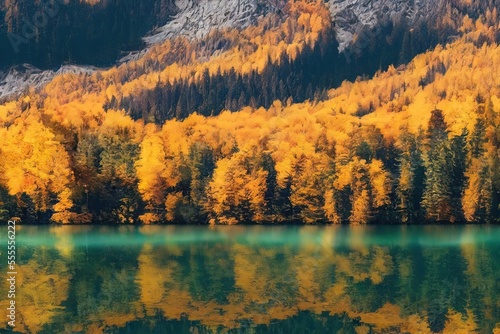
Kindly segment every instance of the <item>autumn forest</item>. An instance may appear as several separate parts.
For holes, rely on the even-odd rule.
[[[383,26],[368,42],[360,37],[349,52],[339,52],[332,18],[323,1],[295,0],[282,9],[288,15],[270,14],[259,19],[258,24],[239,30],[231,28],[216,30],[199,40],[176,37],[153,47],[136,59],[91,73],[59,75],[42,88],[26,90],[23,94],[0,101],[0,219],[19,218],[23,223],[216,224],[271,224],[470,223],[499,223],[500,219],[500,19],[494,1],[453,1],[440,9],[440,19],[409,30],[404,19]]]

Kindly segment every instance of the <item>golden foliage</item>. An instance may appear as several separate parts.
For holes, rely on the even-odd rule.
[[[240,30],[228,29],[211,32],[204,42],[226,39],[231,47],[212,54],[205,54],[203,49],[184,38],[177,38],[153,47],[139,59],[90,74],[65,74],[57,76],[40,92],[31,91],[20,99],[0,106],[0,183],[12,196],[28,195],[39,211],[53,210],[53,221],[65,222],[80,219],[71,212],[75,189],[72,158],[68,153],[77,143],[83,133],[95,135],[101,148],[101,175],[108,178],[117,177],[137,188],[147,206],[147,211],[140,218],[147,223],[176,218],[172,215],[180,205],[192,205],[194,200],[184,193],[181,200],[178,188],[191,182],[196,172],[190,161],[190,150],[196,145],[204,145],[212,152],[216,167],[208,180],[197,180],[192,184],[208,190],[208,201],[202,209],[216,222],[235,223],[237,219],[228,213],[233,206],[244,207],[257,222],[268,219],[264,197],[268,184],[268,166],[263,167],[263,156],[270,156],[274,164],[277,191],[290,190],[289,198],[297,218],[307,222],[322,220],[339,223],[346,219],[354,223],[368,223],[374,214],[389,204],[392,182],[398,177],[400,194],[409,192],[413,181],[412,167],[406,162],[401,163],[399,175],[390,170],[374,152],[392,142],[401,147],[402,128],[411,136],[426,128],[433,110],[441,109],[448,124],[448,138],[452,139],[466,129],[472,131],[477,118],[476,111],[489,105],[489,111],[480,117],[487,119],[485,158],[470,162],[466,175],[467,183],[462,202],[465,217],[469,220],[477,219],[482,209],[486,208],[496,161],[500,104],[500,78],[493,74],[500,72],[500,48],[494,41],[497,13],[491,11],[476,20],[466,17],[458,23],[447,17],[441,24],[461,28],[463,35],[454,42],[417,56],[401,70],[391,67],[369,79],[343,83],[340,87],[330,90],[326,101],[283,104],[277,101],[267,110],[247,107],[237,113],[223,112],[218,117],[203,117],[194,113],[182,122],[175,120],[167,121],[160,129],[129,117],[124,110],[112,110],[104,107],[113,97],[120,100],[177,80],[199,81],[206,70],[212,75],[233,70],[240,74],[262,71],[268,61],[278,62],[285,53],[294,57],[307,45],[314,45],[320,32],[329,27],[331,20],[329,10],[322,1],[292,1],[286,6],[287,18],[281,20],[275,16],[262,18],[257,25]],[[356,151],[364,143],[371,149],[371,156],[366,157]],[[129,204],[124,197],[122,220],[129,221]],[[137,161],[129,160],[137,146],[141,147]],[[481,36],[491,42],[477,46]],[[199,194],[194,196],[198,204],[205,198]],[[367,115],[360,116],[359,110],[371,110]],[[348,205],[338,200],[348,195]],[[407,203],[400,202],[400,207],[407,208]]]
[[[0,168],[3,172],[4,185],[11,195],[20,196],[23,192],[30,196],[33,200],[37,210],[45,211],[49,208],[52,197],[58,198],[58,203],[53,207],[57,211],[64,211],[72,207],[71,192],[68,187],[73,178],[72,172],[69,165],[69,156],[64,147],[55,139],[55,135],[34,116],[25,114],[14,122],[5,132],[5,137],[2,149],[2,160]]]

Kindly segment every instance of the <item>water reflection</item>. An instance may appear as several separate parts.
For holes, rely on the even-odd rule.
[[[16,330],[21,333],[340,333],[472,333],[500,333],[500,227],[487,226],[309,227],[178,227],[168,226],[120,227],[59,226],[55,227],[19,227],[17,234],[18,251],[17,322]],[[4,271],[0,279],[0,309],[7,308],[7,283]],[[2,249],[6,248],[6,240],[2,240]],[[0,328],[8,328],[5,320]]]

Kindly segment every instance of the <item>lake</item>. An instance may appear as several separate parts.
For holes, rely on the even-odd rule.
[[[500,226],[464,226],[226,226],[209,227],[203,226],[17,226],[16,326],[14,332],[25,333],[354,333],[500,333]],[[7,226],[1,240],[0,306],[5,314],[9,304],[6,262]],[[0,327],[5,330],[8,324],[4,315]]]

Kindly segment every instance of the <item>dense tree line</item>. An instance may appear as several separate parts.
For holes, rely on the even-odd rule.
[[[165,83],[159,81],[153,89],[145,90],[137,95],[126,96],[119,100],[114,96],[105,104],[104,108],[125,109],[133,118],[161,124],[170,119],[184,119],[193,111],[206,116],[217,115],[223,110],[236,111],[246,106],[269,108],[274,100],[300,102],[307,100],[323,100],[327,97],[326,90],[338,86],[345,80],[354,80],[359,76],[370,77],[377,71],[386,69],[391,65],[397,66],[408,62],[416,55],[446,41],[451,32],[439,28],[429,21],[421,21],[415,28],[411,27],[405,18],[381,23],[378,27],[360,32],[361,38],[342,52],[339,52],[334,26],[324,30],[319,34],[318,41],[313,45],[306,45],[299,55],[292,57],[284,52],[278,60],[273,61],[268,57],[264,70],[260,72],[255,70],[248,74],[237,73],[233,68],[226,72],[219,71],[212,76],[207,68],[198,81],[188,77]],[[360,111],[360,116],[373,111],[373,109]]]
[[[0,9],[0,44],[0,69],[14,64],[29,63],[42,68],[53,68],[65,63],[90,64],[98,66],[108,66],[114,63],[119,57],[121,51],[136,50],[142,47],[141,38],[149,31],[155,27],[165,23],[176,10],[174,2],[169,0],[154,0],[138,1],[126,0],[98,1],[94,4],[85,1],[75,0],[68,1],[56,0],[46,0],[38,2],[27,0],[6,0]]]
[[[284,53],[276,63],[268,57],[267,64],[261,74],[254,69],[250,74],[239,74],[233,69],[226,73],[219,72],[214,75],[210,75],[209,70],[205,69],[200,80],[193,82],[188,78],[163,85],[159,84],[152,90],[144,91],[141,95],[126,97],[120,102],[113,98],[105,108],[126,109],[134,119],[142,119],[162,124],[169,119],[185,119],[193,110],[204,116],[217,115],[223,110],[237,111],[245,106],[259,107],[263,106],[267,108],[276,100],[286,101],[289,97],[298,102],[308,99],[326,98],[326,89],[340,84],[341,75],[336,73],[340,71],[338,47],[334,34],[330,31],[326,37],[320,36],[318,42],[312,47],[308,46],[293,60]]]
[[[222,119],[206,124],[202,116],[190,116],[184,123],[169,120],[159,133],[151,125],[145,128],[145,135],[138,145],[132,120],[126,121],[125,125],[111,126],[97,134],[83,133],[65,145],[76,146],[69,158],[60,144],[51,143],[51,136],[36,123],[28,123],[28,136],[48,135],[43,144],[24,144],[19,148],[6,143],[1,153],[12,161],[22,161],[24,152],[32,151],[33,157],[23,162],[21,167],[32,173],[28,164],[38,163],[38,175],[23,176],[20,167],[5,165],[1,167],[12,183],[24,188],[17,197],[2,189],[0,193],[0,214],[6,219],[15,215],[26,221],[118,222],[219,224],[295,222],[300,223],[347,223],[494,222],[500,217],[500,176],[498,172],[500,145],[497,138],[498,119],[490,102],[478,110],[478,120],[471,134],[464,130],[461,135],[449,136],[447,124],[440,109],[432,111],[427,130],[414,134],[403,128],[395,144],[375,127],[366,125],[347,134],[351,138],[340,147],[330,139],[318,119],[309,119],[308,112],[296,109],[280,121],[298,122],[276,130],[258,128],[266,122],[279,122],[280,118],[245,112],[219,115]],[[39,164],[59,159],[55,172]],[[309,123],[311,130],[304,138],[302,126]],[[271,108],[280,113],[281,108],[276,102]],[[277,138],[291,136],[283,142]],[[46,173],[60,175],[55,179]],[[120,124],[120,116],[114,121]]]

